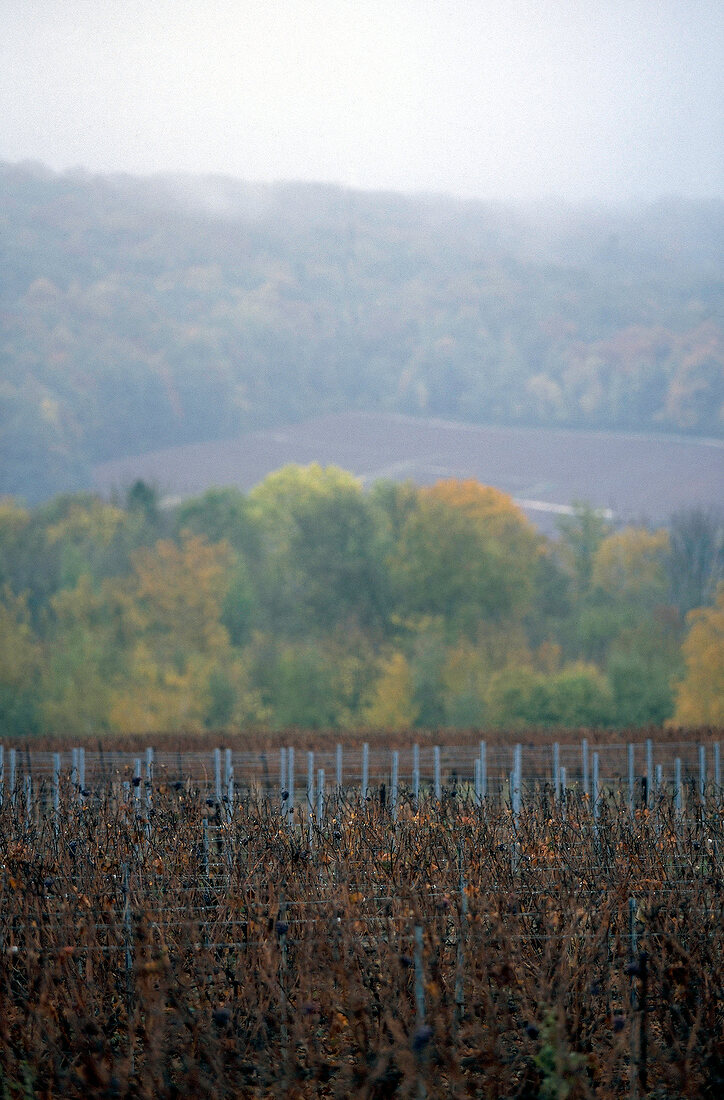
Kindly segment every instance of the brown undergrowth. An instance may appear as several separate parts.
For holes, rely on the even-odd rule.
[[[321,824],[298,808],[293,823],[282,820],[279,804],[250,795],[230,810],[184,782],[150,790],[150,806],[111,787],[90,793],[82,804],[65,789],[57,815],[41,796],[27,814],[20,795],[0,808],[0,1095],[10,1097],[299,1097],[562,1097],[719,1097],[724,1089],[722,817],[714,796],[676,811],[668,797],[634,814],[612,794],[603,799],[595,822],[587,798],[555,803],[546,787],[529,791],[517,822],[506,803],[475,804],[451,793],[415,808],[403,794],[395,821],[379,799],[328,800]]]
[[[98,734],[45,735],[22,741],[36,751],[60,751],[75,745],[141,754],[149,744],[161,751],[187,752],[211,750],[216,747],[227,747],[237,751],[262,752],[288,746],[308,750],[330,748],[340,741],[348,748],[359,748],[365,741],[372,748],[448,745],[471,745],[485,739],[489,745],[505,745],[517,742],[531,746],[579,743],[585,736],[591,746],[639,743],[650,737],[657,745],[678,743],[707,744],[722,738],[722,729],[707,726],[689,729],[674,727],[595,729],[553,729],[549,728],[516,730],[446,729],[424,729],[390,730],[371,728],[348,730],[316,730],[293,728],[278,730],[262,729],[158,732],[150,731],[122,735],[108,734],[99,739]]]

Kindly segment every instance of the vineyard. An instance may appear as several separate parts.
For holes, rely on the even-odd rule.
[[[281,746],[259,753],[229,751],[7,750],[0,757],[0,1092],[3,1097],[416,1097],[718,1097],[724,1092],[724,1033],[722,847],[724,840],[719,742],[525,745],[389,746],[359,743],[313,754]]]

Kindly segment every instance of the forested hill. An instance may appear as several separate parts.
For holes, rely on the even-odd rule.
[[[37,501],[58,491],[90,485],[90,464],[171,445],[236,436],[244,431],[351,408],[438,416],[470,422],[568,426],[721,435],[724,422],[724,202],[668,201],[634,210],[548,206],[520,209],[441,198],[359,193],[319,184],[248,185],[221,178],[134,178],[51,173],[39,166],[0,166],[0,491]]]

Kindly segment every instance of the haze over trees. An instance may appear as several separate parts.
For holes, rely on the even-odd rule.
[[[342,469],[286,467],[268,477],[247,497],[235,489],[215,490],[171,508],[160,508],[152,488],[138,482],[123,499],[110,502],[88,493],[63,495],[30,510],[8,499],[0,505],[0,725],[6,734],[150,731],[250,726],[327,728],[597,726],[722,722],[722,586],[716,587],[724,562],[722,517],[682,514],[665,530],[612,526],[583,506],[564,521],[559,541],[538,534],[509,496],[473,481],[444,481],[423,490],[408,483],[377,482],[369,491]],[[700,592],[705,602],[692,611],[680,593]],[[682,556],[680,542],[686,535],[692,553]],[[699,554],[691,537],[699,529]]]
[[[440,198],[364,193],[313,184],[247,185],[220,178],[56,175],[37,166],[0,166],[0,491],[37,503],[61,491],[88,487],[94,462],[180,443],[234,437],[247,430],[351,408],[395,411],[476,422],[696,433],[721,436],[724,405],[723,277],[724,205],[718,201],[671,200],[634,209],[549,206],[518,208]]]
[[[589,507],[561,519],[558,541],[543,538],[506,494],[472,480],[449,480],[424,488],[384,481],[365,491],[354,476],[334,467],[284,467],[247,493],[220,488],[169,507],[141,480],[110,501],[87,491],[93,463],[175,444],[238,437],[251,430],[350,409],[391,411],[472,422],[721,435],[724,416],[723,204],[676,200],[633,209],[504,206],[431,197],[367,194],[322,185],[246,185],[223,179],[100,177],[0,166],[0,495],[0,618],[0,726],[9,733],[197,729],[231,726],[565,726],[720,721],[722,524],[718,513],[689,507],[673,517],[667,530],[636,524],[616,529]]]

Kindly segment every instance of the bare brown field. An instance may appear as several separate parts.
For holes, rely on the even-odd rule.
[[[529,729],[523,730],[433,729],[385,730],[381,729],[329,730],[290,729],[278,730],[221,730],[201,732],[179,730],[172,733],[148,731],[125,735],[103,735],[78,733],[58,735],[47,734],[17,743],[18,748],[45,752],[62,751],[78,745],[109,752],[142,753],[148,745],[165,752],[209,752],[217,747],[252,753],[275,750],[289,746],[303,750],[333,750],[337,742],[358,750],[365,742],[373,749],[408,748],[415,744],[426,747],[439,746],[472,746],[483,740],[492,745],[501,746],[519,743],[529,746],[550,746],[557,742],[563,744],[579,744],[584,736],[593,748],[599,745],[622,745],[651,738],[658,744],[709,744],[724,739],[724,730],[706,726],[697,728],[661,727],[619,729]]]
[[[618,520],[664,522],[677,509],[694,506],[718,506],[724,497],[724,441],[695,438],[469,424],[385,414],[351,412],[245,435],[238,439],[181,446],[103,463],[94,468],[94,484],[102,493],[126,487],[140,477],[170,496],[196,495],[213,486],[233,485],[247,492],[268,474],[288,463],[338,465],[362,478],[367,485],[378,479],[411,480],[423,486],[445,478],[474,478],[511,494],[540,528],[553,533],[556,509],[580,500],[613,512]]]

